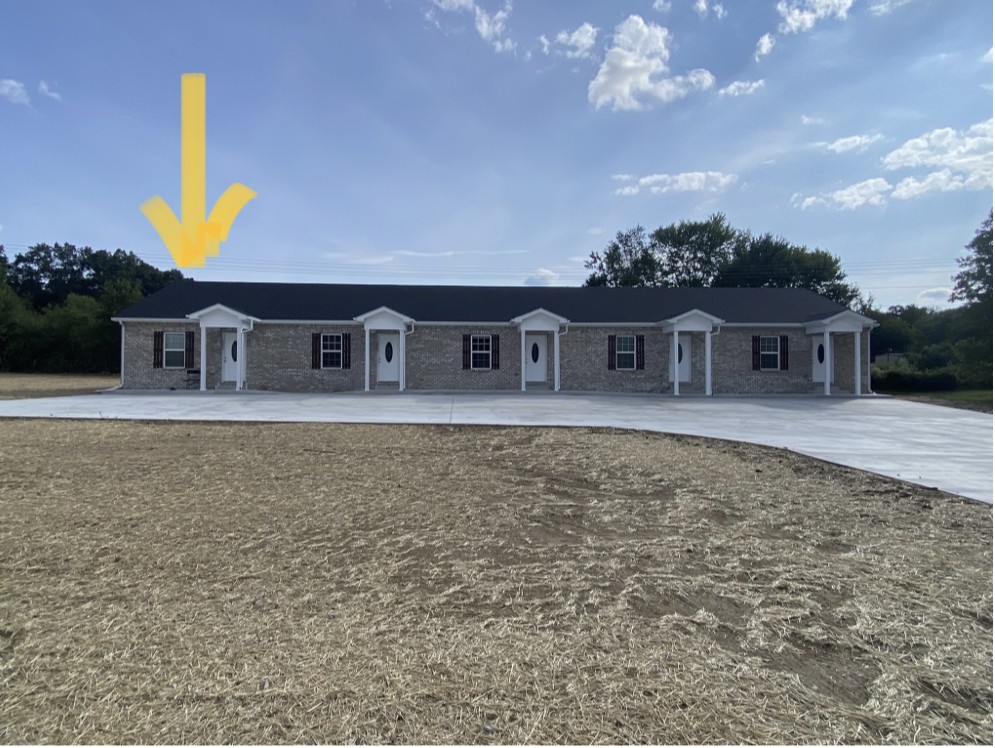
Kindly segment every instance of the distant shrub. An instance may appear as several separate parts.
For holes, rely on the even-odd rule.
[[[918,371],[903,367],[872,369],[872,388],[877,391],[888,392],[911,392],[952,391],[960,388],[962,383],[955,373],[947,369],[938,369],[923,371]]]

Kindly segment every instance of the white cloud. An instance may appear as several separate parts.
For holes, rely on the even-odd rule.
[[[937,288],[926,289],[917,294],[916,299],[916,305],[923,306],[949,305],[949,299],[952,289],[943,287],[935,287]]]
[[[883,139],[883,135],[878,134],[872,135],[859,135],[840,138],[833,142],[820,144],[829,150],[839,154],[852,151],[865,152],[870,145]]]
[[[693,7],[694,9],[702,19],[707,18],[710,8],[716,18],[720,20],[729,13],[721,3],[715,3],[710,6],[707,0],[695,0]]]
[[[655,174],[642,177],[638,180],[640,187],[648,187],[650,191],[655,194],[670,192],[693,192],[701,191],[718,192],[725,189],[736,181],[737,175],[712,171],[700,172],[686,172],[674,175],[666,174]]]
[[[564,31],[559,32],[555,39],[556,43],[569,48],[565,53],[568,58],[585,58],[590,56],[590,51],[595,43],[598,29],[589,23],[585,22],[571,33]]]
[[[914,1],[912,0],[877,0],[871,6],[870,11],[875,15],[885,15],[890,13],[895,9]]]
[[[993,48],[990,48],[988,51],[981,59],[982,62],[993,63]]]
[[[668,0],[654,0],[652,7],[653,10],[661,13],[668,12],[671,8],[671,2]]]
[[[62,101],[62,97],[61,94],[51,89],[43,79],[39,84],[38,91],[43,95],[58,101]]]
[[[781,0],[776,7],[783,20],[779,26],[779,31],[783,34],[794,33],[811,30],[818,21],[834,16],[840,20],[845,20],[849,10],[853,4],[853,0]]]
[[[543,267],[539,267],[532,276],[528,277],[524,282],[524,286],[551,286],[556,284],[559,279],[559,274],[549,269]]]
[[[548,55],[550,47],[550,42],[548,38],[544,35],[539,35],[538,40],[542,48],[543,54]]]
[[[801,117],[801,123],[806,126],[811,125],[818,125],[825,124],[825,120],[821,118],[815,117],[810,117],[803,114]]]
[[[962,179],[964,188],[971,190],[980,190],[993,187],[993,120],[976,124],[963,131],[947,128],[936,129],[919,137],[911,139],[885,156],[882,161],[885,168],[891,171],[904,168],[931,167],[948,170]]]
[[[2,79],[0,82],[0,98],[7,99],[10,103],[17,104],[29,105],[30,101],[25,86],[20,82],[10,79]]]
[[[746,81],[736,81],[718,91],[720,96],[731,96],[735,97],[739,96],[750,95],[764,87],[765,81],[762,79],[750,82]]]
[[[758,41],[756,45],[755,59],[759,61],[760,58],[770,54],[774,47],[776,42],[775,37],[769,33],[765,33]]]
[[[598,108],[611,103],[613,110],[638,110],[647,108],[642,99],[649,96],[667,104],[694,91],[706,90],[714,85],[715,78],[708,70],[696,69],[683,76],[665,78],[668,70],[670,32],[664,27],[646,22],[638,15],[631,15],[616,27],[611,46],[595,78],[589,83],[588,100]]]
[[[826,206],[827,204],[826,200],[820,197],[811,196],[806,197],[800,193],[794,193],[791,198],[791,205],[802,210],[817,206]]]
[[[865,205],[881,206],[886,202],[887,194],[893,187],[883,178],[873,178],[833,192],[830,197],[841,209],[852,210]]]
[[[695,11],[702,17],[707,16],[708,12],[708,4],[707,0],[695,0],[694,7]]]
[[[950,169],[944,169],[940,171],[931,173],[921,180],[914,177],[905,178],[896,186],[892,194],[895,199],[913,199],[934,191],[948,192],[961,190],[965,188],[965,182],[963,178],[954,174]]]
[[[604,233],[604,229],[597,227],[592,227],[586,230],[586,234],[592,236],[599,236]],[[2,230],[2,225],[0,225],[0,230]]]
[[[432,4],[437,8],[443,11],[453,13],[473,12],[475,28],[482,39],[490,43],[496,52],[513,52],[516,48],[516,44],[512,39],[505,38],[506,25],[512,10],[511,0],[507,0],[502,9],[490,14],[477,4],[476,0],[431,0]],[[440,26],[431,9],[426,14],[426,18],[437,26]]]
[[[620,173],[611,175],[611,179],[617,181],[632,181],[638,177],[635,175],[623,173]]]
[[[614,192],[615,195],[622,196],[630,196],[634,195],[639,194],[640,190],[639,186],[635,185],[627,185],[622,187],[617,188]]]

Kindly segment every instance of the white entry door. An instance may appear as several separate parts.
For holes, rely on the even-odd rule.
[[[238,378],[238,357],[240,353],[237,349],[237,333],[223,333],[222,350],[222,382],[236,382]]]
[[[823,338],[821,335],[812,339],[812,379],[813,383],[825,383],[826,369],[827,360],[831,358],[831,355],[827,355],[824,344]],[[830,370],[830,383],[834,383],[834,372]],[[832,337],[830,337],[830,350],[828,353],[832,354]]]
[[[691,339],[689,335],[678,335],[678,342],[677,350],[678,362],[678,382],[690,382],[691,377],[690,374],[691,370],[690,365]],[[673,372],[673,361],[671,358],[670,367],[670,372]]]
[[[400,366],[399,333],[390,334],[379,334],[378,342],[377,382],[399,382]]]
[[[525,374],[527,382],[547,382],[547,341],[545,335],[526,335],[525,339],[526,349]]]

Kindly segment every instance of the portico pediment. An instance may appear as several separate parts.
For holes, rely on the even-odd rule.
[[[569,323],[569,320],[542,308],[539,308],[532,311],[514,318],[510,321],[517,325],[523,332],[527,331],[546,332],[559,332],[560,325]]]
[[[699,309],[693,309],[674,317],[659,322],[664,332],[711,332],[716,325],[724,324],[724,320]]]
[[[825,332],[834,333],[858,333],[878,325],[874,320],[851,310],[845,310],[824,319],[810,321],[805,328],[808,334],[820,334]]]
[[[414,323],[414,319],[393,310],[386,306],[382,306],[369,312],[365,313],[354,318],[357,322],[361,322],[367,330],[404,330],[406,325]]]
[[[190,314],[186,318],[200,322],[201,328],[232,328],[248,330],[253,329],[253,323],[259,321],[257,318],[221,304],[216,304]]]

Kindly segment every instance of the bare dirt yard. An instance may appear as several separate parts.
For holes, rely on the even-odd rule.
[[[309,424],[208,424],[6,419],[0,430],[0,743],[981,743],[992,742],[992,507],[768,448],[620,430]]]
[[[120,383],[120,377],[116,375],[41,374],[25,374],[0,372],[0,400],[88,394],[98,390],[112,388]]]

